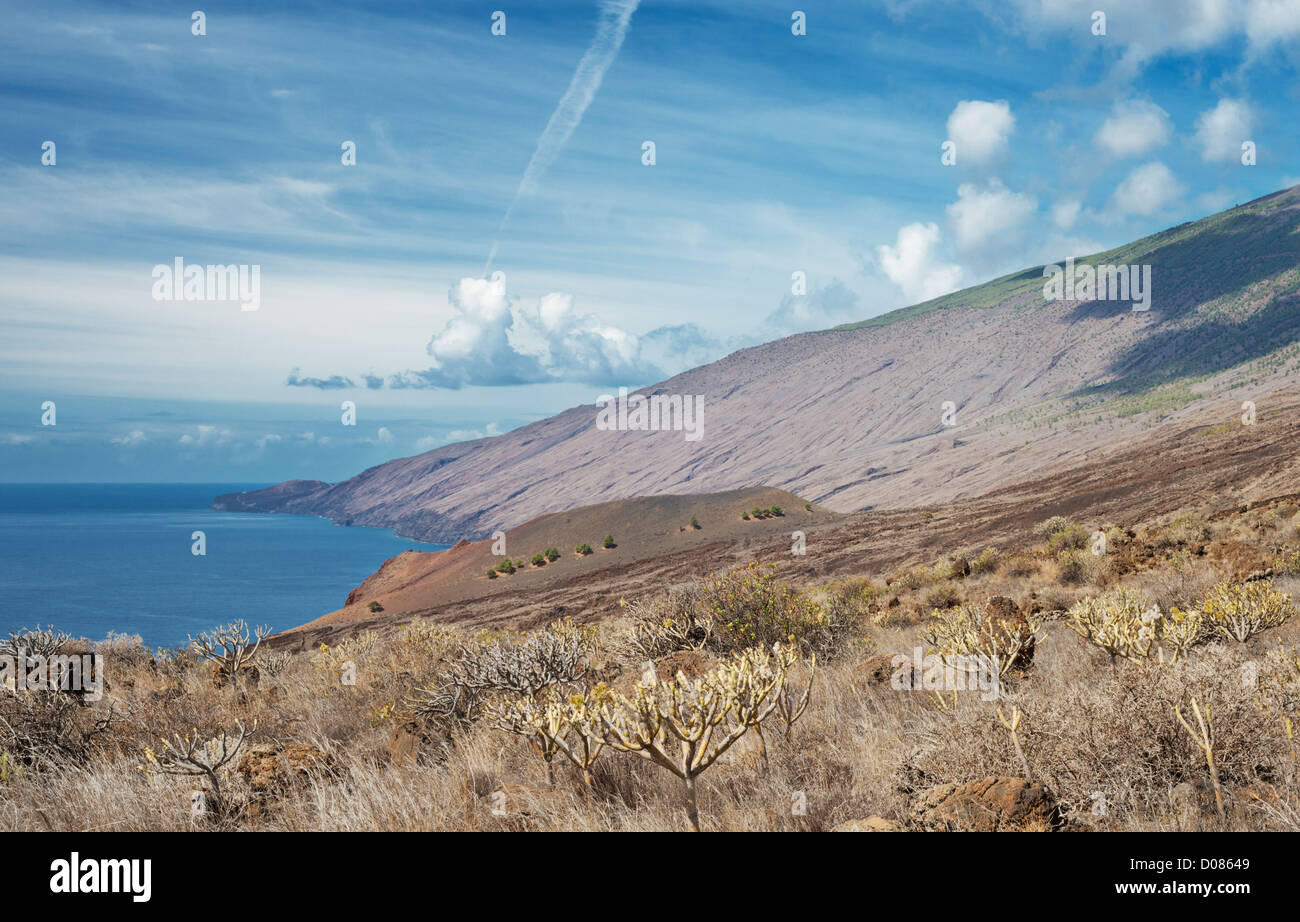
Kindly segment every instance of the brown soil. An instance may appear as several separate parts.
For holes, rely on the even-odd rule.
[[[991,545],[1010,550],[1031,545],[1033,525],[1053,515],[1064,515],[1090,528],[1112,523],[1129,525],[1189,510],[1208,517],[1270,499],[1300,494],[1300,393],[1288,392],[1270,396],[1257,425],[1224,427],[1218,411],[1056,473],[996,490],[978,498],[940,505],[838,515],[777,490],[756,488],[709,495],[647,497],[597,505],[542,517],[507,533],[507,548],[516,560],[555,545],[564,555],[555,563],[488,580],[486,570],[503,558],[492,556],[490,539],[434,553],[407,552],[391,560],[352,594],[344,608],[275,637],[273,644],[312,646],[345,633],[427,617],[476,627],[532,627],[567,615],[583,621],[602,619],[618,611],[620,599],[644,597],[668,586],[757,559],[774,562],[783,576],[813,583],[854,576],[880,576],[902,565],[932,562],[962,548]],[[741,512],[774,504],[782,506],[785,517],[742,521]],[[791,554],[793,531],[806,533],[806,554]],[[590,541],[594,554],[580,558],[572,550],[577,542]],[[619,547],[609,551],[599,546],[604,533],[613,533]],[[385,606],[378,617],[366,609],[372,599]],[[701,522],[699,531],[688,526],[692,514]]]

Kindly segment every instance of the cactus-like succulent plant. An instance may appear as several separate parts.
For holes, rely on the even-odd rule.
[[[503,702],[491,702],[484,709],[490,726],[525,737],[546,763],[549,785],[555,786],[554,757],[560,753],[581,772],[585,783],[591,784],[591,768],[605,745],[595,730],[593,709],[608,695],[602,684],[592,691],[563,696],[550,689],[541,700],[525,697]]]
[[[999,676],[1004,676],[1011,670],[1025,665],[1042,633],[1042,621],[1037,615],[1029,614],[1015,618],[1001,618],[990,612],[987,606],[966,604],[945,610],[935,610],[930,621],[922,633],[922,638],[946,664],[952,664],[963,658],[996,664]]]
[[[771,652],[761,648],[748,649],[695,680],[687,680],[680,672],[674,679],[650,684],[636,683],[630,697],[612,693],[597,706],[590,730],[613,750],[636,753],[682,779],[684,805],[692,830],[700,831],[696,779],[751,728],[757,726],[777,709],[777,697],[786,680],[788,670],[798,658],[795,649],[776,644]]]
[[[1119,588],[1090,599],[1080,600],[1066,614],[1066,624],[1079,635],[1099,646],[1110,655],[1113,665],[1119,657],[1138,662],[1150,656],[1154,648],[1162,617],[1159,608],[1128,588]]]
[[[1288,594],[1275,590],[1270,579],[1243,583],[1222,582],[1212,588],[1203,603],[1204,612],[1217,633],[1225,638],[1244,643],[1253,635],[1284,624],[1295,613]]]
[[[270,627],[262,626],[254,629],[254,634],[250,637],[247,624],[242,619],[189,638],[191,649],[199,656],[217,664],[217,668],[226,679],[233,681],[239,678],[253,666],[262,642],[270,633]]]

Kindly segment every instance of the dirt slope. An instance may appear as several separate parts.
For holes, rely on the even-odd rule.
[[[1158,423],[1185,424],[1212,395],[1252,400],[1282,384],[1300,368],[1300,192],[1300,186],[1198,222],[1180,226],[1090,260],[1153,265],[1153,299],[1148,313],[1119,301],[1044,301],[1042,269],[1033,269],[850,328],[800,335],[739,352],[666,381],[645,392],[704,396],[704,436],[688,442],[682,432],[598,431],[593,406],[579,407],[491,439],[458,444],[381,465],[333,486],[292,483],[258,493],[221,496],[215,508],[317,514],[342,522],[396,528],[399,533],[448,544],[522,524],[550,512],[634,496],[717,492],[758,484],[781,488],[840,512],[944,502],[974,496],[1033,474],[1075,464],[1090,454],[1139,437]],[[950,400],[957,408],[954,427],[944,426],[941,407]]]
[[[390,561],[354,592],[346,607],[273,639],[276,644],[308,646],[367,627],[392,625],[418,616],[473,626],[532,626],[568,615],[585,621],[615,614],[620,598],[634,598],[753,559],[774,562],[785,576],[811,582],[865,575],[880,577],[901,565],[932,562],[958,549],[992,545],[1009,548],[1029,545],[1033,524],[1060,513],[1093,528],[1108,523],[1133,524],[1187,510],[1207,515],[1300,491],[1300,392],[1291,390],[1262,397],[1256,425],[1242,425],[1238,407],[1229,400],[1208,404],[1186,424],[1170,424],[1131,443],[1116,445],[1079,464],[998,489],[978,498],[931,506],[838,515],[769,490],[741,491],[714,496],[658,497],[603,504],[545,517],[509,532],[506,540],[514,558],[555,543],[566,555],[555,564],[491,581],[482,574],[494,562],[488,541],[431,554],[408,552]],[[613,532],[620,548],[580,559],[570,552],[576,540],[593,540]],[[738,511],[775,502],[786,510],[785,518],[743,522]],[[792,555],[790,533],[797,529],[806,532],[806,554]],[[693,513],[701,519],[701,530],[676,531]],[[373,599],[385,606],[383,615],[371,615],[364,603]]]

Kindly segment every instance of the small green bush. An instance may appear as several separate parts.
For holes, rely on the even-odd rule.
[[[1071,523],[1064,528],[1054,533],[1048,538],[1047,547],[1049,554],[1056,554],[1064,550],[1078,550],[1087,547],[1091,536],[1089,531],[1080,525]]]
[[[787,584],[777,582],[774,565],[752,562],[745,567],[708,578],[701,591],[700,604],[702,610],[713,622],[715,630],[711,645],[723,651],[739,650],[758,645],[769,647],[774,643],[786,643],[791,640],[807,652],[825,655],[839,648],[850,636],[856,620],[837,606],[828,611]]]
[[[515,572],[516,568],[515,564],[508,558],[501,562],[496,568],[498,572],[506,574],[512,574]]]
[[[548,562],[553,562],[559,559],[561,555],[557,548],[549,547],[544,553]]]
[[[607,549],[611,549],[617,546],[614,541],[611,534],[607,534],[602,541],[602,546]]]
[[[498,579],[498,573],[496,569],[489,569],[487,572],[487,577],[490,579]]]
[[[576,553],[584,556],[592,553],[592,549],[590,544],[584,541],[575,548]]]
[[[983,574],[996,572],[1001,564],[1001,555],[996,548],[988,546],[981,553],[970,561],[972,574]]]
[[[536,567],[541,567],[545,565],[547,561],[544,553],[538,552],[533,555],[531,559],[531,564]]]
[[[375,613],[382,612],[384,609],[381,603],[376,600],[373,600],[368,603],[367,607],[369,611]]]

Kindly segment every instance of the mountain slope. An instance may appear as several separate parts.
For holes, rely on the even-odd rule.
[[[411,536],[450,543],[526,522],[546,513],[633,496],[724,491],[757,484],[784,489],[839,511],[920,505],[966,497],[1118,447],[1164,419],[1186,416],[1205,394],[1228,394],[1260,404],[1300,366],[1300,192],[1300,186],[1080,261],[1152,265],[1152,309],[1137,313],[1124,301],[1045,301],[1041,266],[859,324],[777,340],[682,373],[640,394],[703,395],[703,439],[688,442],[681,432],[602,431],[595,426],[596,407],[577,407],[498,437],[457,444],[378,466],[334,486],[294,482],[267,491],[218,497],[215,508],[314,514],[353,524],[391,527]],[[954,426],[944,426],[943,405],[957,406]]]

